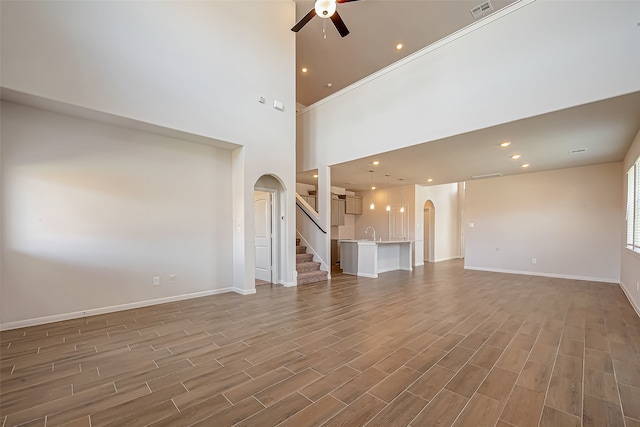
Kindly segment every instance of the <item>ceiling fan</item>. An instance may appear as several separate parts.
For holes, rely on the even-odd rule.
[[[297,22],[291,30],[297,32],[305,26],[313,17],[317,15],[325,19],[329,17],[342,37],[344,37],[350,33],[337,11],[337,3],[345,3],[359,0],[316,0],[314,9],[309,12],[301,19]]]

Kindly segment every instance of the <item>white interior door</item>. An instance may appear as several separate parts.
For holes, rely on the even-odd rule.
[[[255,234],[255,275],[256,279],[264,280],[270,282],[272,281],[272,248],[272,224],[271,201],[271,192],[254,191],[254,198]]]

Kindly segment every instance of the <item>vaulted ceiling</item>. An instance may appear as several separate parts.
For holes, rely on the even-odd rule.
[[[331,166],[332,185],[356,191],[368,190],[372,161],[382,162],[375,168],[378,185],[386,186],[385,174],[405,178],[405,184],[431,185],[469,180],[479,176],[496,174],[507,175],[581,166],[622,160],[640,126],[640,92],[569,109],[385,153]],[[299,108],[307,106],[475,22],[471,9],[485,2],[480,0],[361,0],[338,4],[338,11],[350,31],[349,35],[342,39],[329,19],[314,18],[296,35],[297,97]],[[300,20],[314,5],[314,1],[294,0],[297,6],[296,17]],[[314,183],[313,171],[298,171],[298,182]],[[491,0],[492,13],[514,2]],[[497,144],[508,138],[513,144],[504,150]],[[397,43],[402,43],[403,49],[396,49]],[[514,160],[511,155],[523,156]],[[391,185],[399,184],[392,179]],[[522,164],[531,164],[527,169]]]

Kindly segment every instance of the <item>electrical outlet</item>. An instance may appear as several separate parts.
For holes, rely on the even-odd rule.
[[[175,275],[171,275],[169,276],[170,284],[176,284],[177,282],[177,276]]]
[[[159,286],[161,282],[160,281],[160,277],[158,276],[154,276],[153,281],[154,286]]]
[[[533,263],[531,264],[536,264],[537,263],[537,259],[536,258],[532,258],[531,262]]]

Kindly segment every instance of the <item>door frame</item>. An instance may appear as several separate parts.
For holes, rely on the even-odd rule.
[[[426,260],[423,248],[423,257],[424,261],[428,262],[433,263],[435,259],[435,207],[434,203],[430,200],[426,200],[423,206],[423,218],[424,222],[423,239],[424,237],[424,232],[428,230],[428,241],[424,239],[423,245],[428,247],[428,256]],[[428,215],[426,214],[428,209]]]
[[[279,203],[278,196],[278,192],[276,189],[254,186],[254,192],[260,192],[269,193],[271,215],[271,283],[278,283],[279,273],[278,269],[279,261],[278,257],[279,253],[277,249],[279,244],[280,231],[278,227],[279,222],[277,221],[276,208],[277,203]],[[254,250],[255,248],[255,231],[254,233]],[[255,274],[255,260],[254,262],[254,276]],[[254,219],[255,217],[255,211],[254,213]]]

